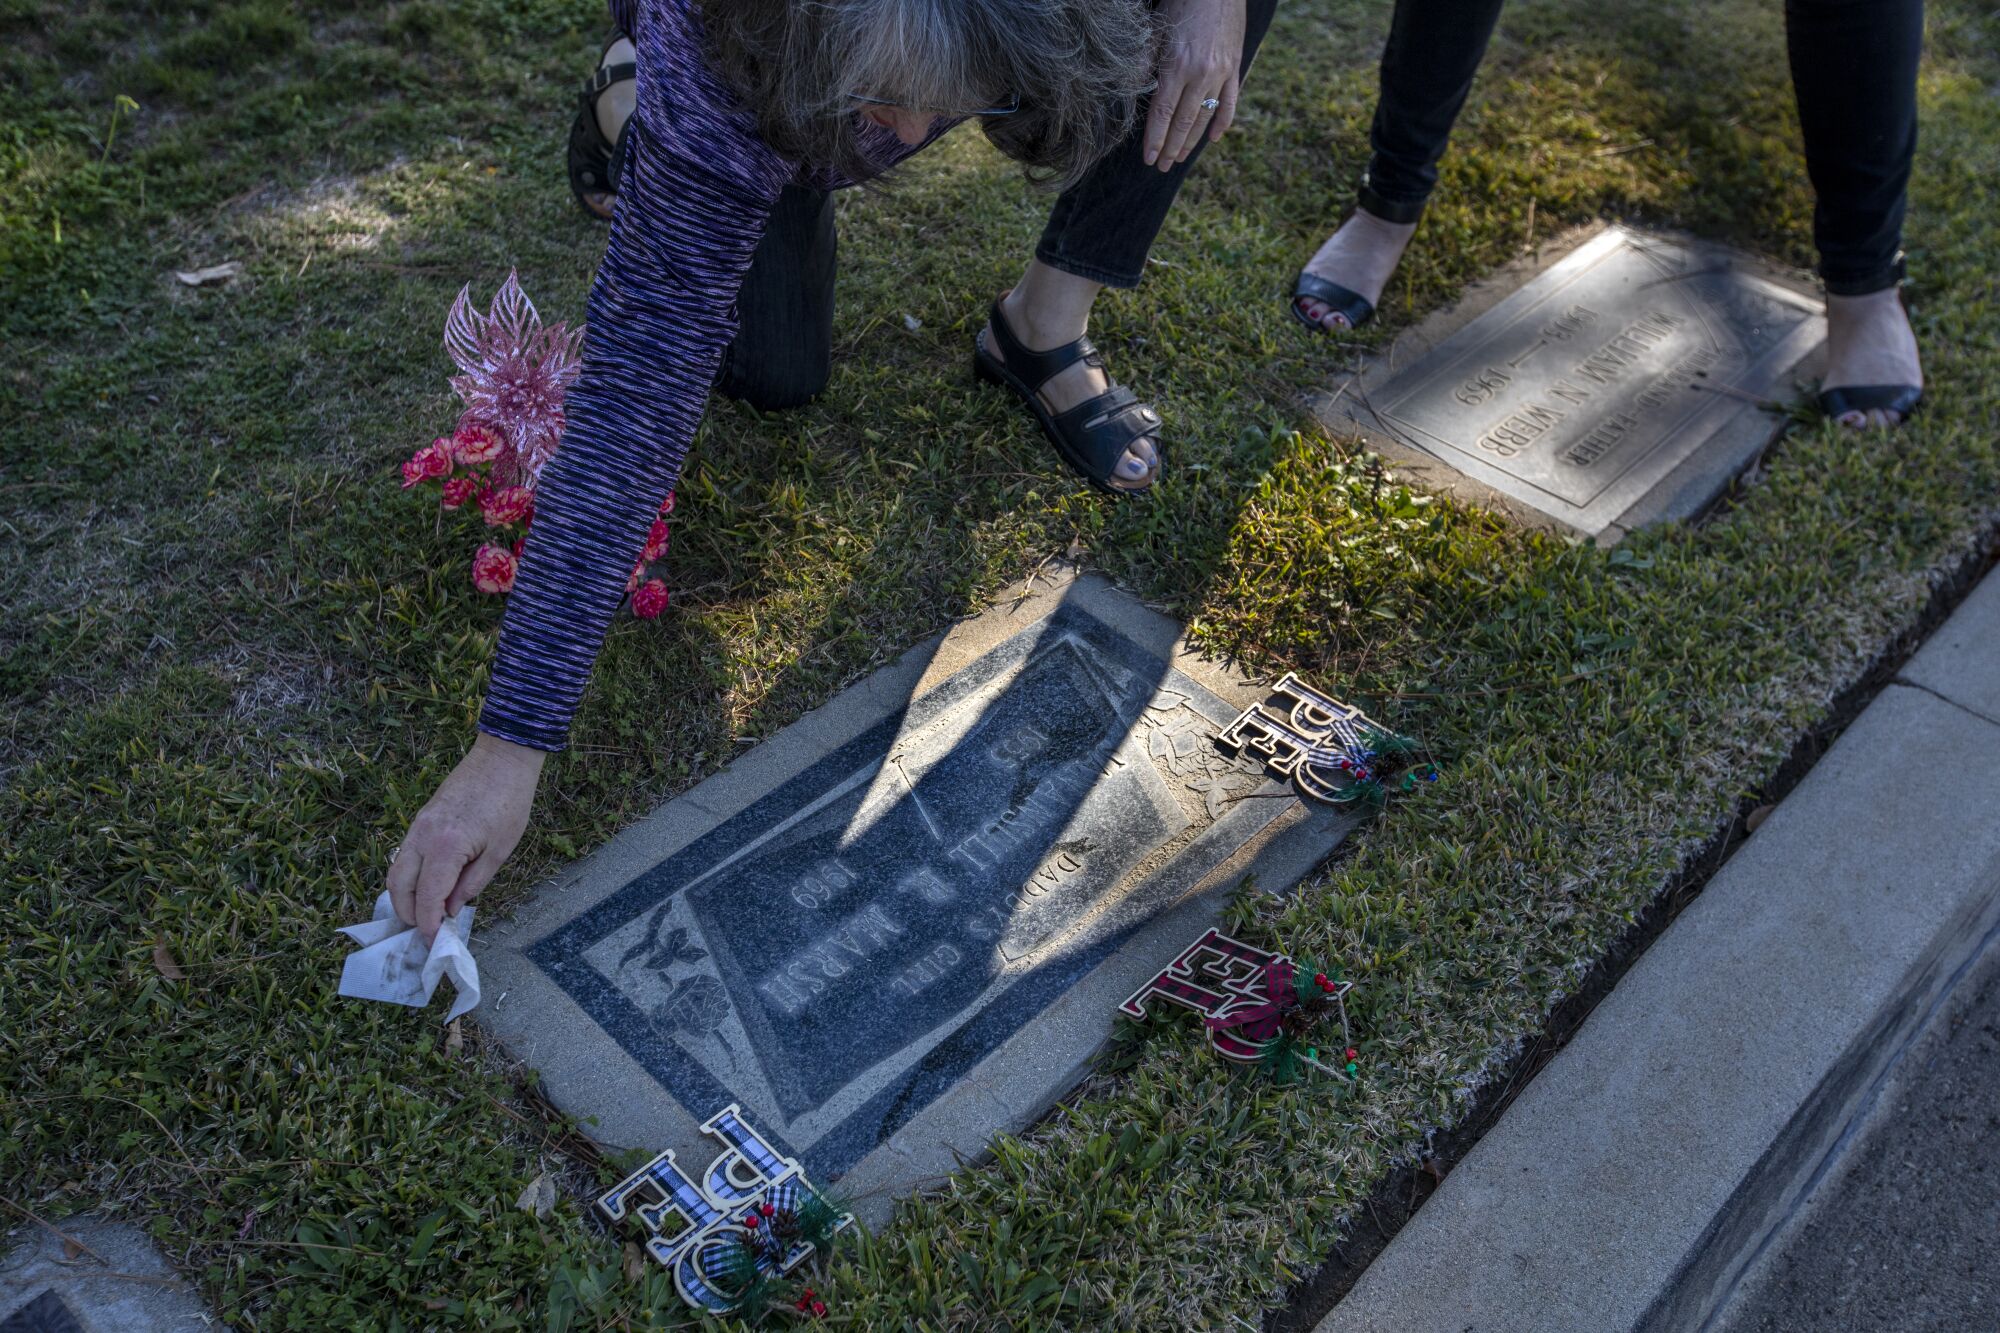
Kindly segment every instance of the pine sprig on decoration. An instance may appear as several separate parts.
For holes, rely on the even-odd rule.
[[[727,1312],[760,1319],[776,1303],[780,1302],[779,1283],[761,1266],[758,1244],[751,1234],[745,1233],[725,1243],[728,1247],[718,1265],[706,1274],[709,1283],[728,1301]]]
[[[1358,1051],[1345,1043],[1350,1040],[1342,998],[1343,988],[1337,967],[1329,974],[1308,964],[1299,964],[1288,970],[1272,968],[1272,1000],[1279,1006],[1278,1029],[1264,1051],[1259,1064],[1279,1086],[1289,1086],[1305,1077],[1308,1070],[1330,1075],[1344,1082],[1353,1082],[1359,1072]],[[1341,1064],[1330,1064],[1321,1058],[1320,1048],[1313,1043],[1315,1031],[1329,1015],[1339,1016],[1344,1054]]]
[[[799,1240],[813,1245],[823,1253],[829,1251],[842,1224],[850,1215],[851,1209],[844,1198],[808,1188],[793,1214]]]
[[[1302,1040],[1288,1031],[1281,1030],[1266,1046],[1259,1066],[1280,1087],[1291,1086],[1302,1078],[1306,1063],[1304,1056],[1307,1048]]]
[[[1391,770],[1406,766],[1421,752],[1421,744],[1414,739],[1376,726],[1369,726],[1362,731],[1363,743],[1380,768]]]

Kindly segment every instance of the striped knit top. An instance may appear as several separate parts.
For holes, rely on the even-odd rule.
[[[510,595],[479,729],[502,739],[544,750],[562,749],[585,684],[659,504],[676,483],[722,357],[735,332],[734,299],[780,191],[793,180],[827,189],[848,183],[777,154],[758,134],[754,117],[722,79],[690,0],[611,0],[612,19],[636,44],[637,96],[610,239],[588,300],[582,374],[566,395],[564,440],[539,480],[535,518]],[[874,160],[892,164],[913,152],[888,131],[869,124],[865,142]]]

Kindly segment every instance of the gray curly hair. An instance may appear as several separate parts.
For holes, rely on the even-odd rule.
[[[1037,181],[1071,185],[1132,130],[1141,96],[1151,87],[1159,24],[1149,0],[701,0],[702,17],[725,76],[744,97],[769,145],[792,158],[840,170],[856,181],[872,179],[885,169],[863,146],[852,99],[857,93],[942,115],[1020,100],[1015,114],[981,119],[987,138]]]

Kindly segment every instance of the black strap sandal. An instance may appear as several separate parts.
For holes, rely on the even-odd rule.
[[[1868,385],[1864,386],[1842,386],[1820,392],[1817,403],[1828,417],[1837,420],[1851,413],[1877,411],[1896,413],[1900,421],[1908,421],[1923,398],[1922,388],[1910,385]]]
[[[1297,279],[1289,306],[1291,313],[1305,327],[1315,333],[1332,332],[1323,323],[1308,316],[1300,305],[1303,300],[1316,299],[1331,307],[1332,312],[1345,317],[1348,330],[1358,329],[1372,319],[1376,310],[1375,305],[1351,289],[1309,272],[1302,271]]]
[[[600,65],[580,91],[580,106],[569,136],[566,158],[569,182],[579,207],[594,220],[609,221],[612,215],[609,207],[596,201],[614,196],[622,168],[630,124],[628,119],[615,144],[608,142],[600,128],[596,111],[598,100],[614,84],[636,79],[636,64],[627,61],[604,66],[603,57],[624,37],[620,34],[607,41],[600,55]]]
[[[1119,498],[1147,492],[1152,486],[1122,487],[1112,484],[1117,467],[1135,439],[1150,438],[1162,463],[1165,456],[1160,444],[1161,417],[1129,389],[1119,384],[1061,413],[1052,413],[1039,397],[1040,390],[1065,369],[1080,362],[1104,371],[1103,357],[1087,337],[1042,352],[1022,346],[1004,317],[1000,300],[995,300],[989,315],[989,329],[998,342],[1004,362],[988,352],[982,340],[975,340],[974,367],[976,377],[1010,390],[1026,403],[1061,458],[1097,490]]]

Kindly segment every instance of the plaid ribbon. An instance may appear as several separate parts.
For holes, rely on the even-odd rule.
[[[773,1269],[782,1263],[791,1243],[778,1235],[774,1224],[796,1218],[808,1195],[797,1178],[776,1185],[755,1200],[746,1202],[734,1216],[730,1226],[702,1245],[697,1256],[697,1266],[709,1283],[726,1292],[740,1277],[746,1254],[759,1268]],[[745,1225],[746,1220],[754,1215],[758,1221],[754,1227]],[[761,1209],[768,1204],[773,1212],[767,1216]]]

